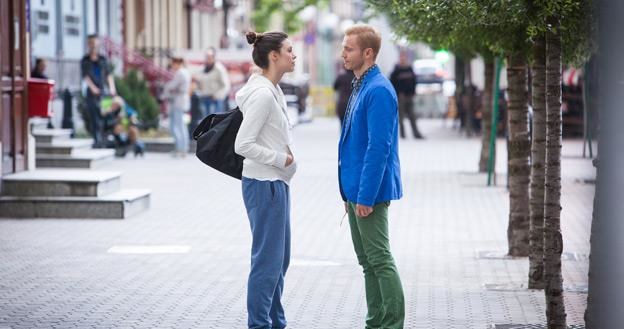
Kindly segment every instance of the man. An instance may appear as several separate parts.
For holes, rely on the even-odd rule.
[[[399,58],[399,63],[395,66],[390,79],[398,96],[399,106],[399,112],[400,134],[401,138],[405,138],[405,132],[403,120],[406,116],[409,121],[414,138],[419,139],[423,138],[416,124],[416,116],[413,110],[413,99],[415,94],[416,84],[416,76],[408,60],[407,54],[405,52],[401,52]]]
[[[89,116],[91,131],[94,141],[94,147],[99,148],[104,146],[102,134],[102,119],[100,105],[102,95],[107,95],[116,96],[116,90],[114,82],[107,59],[99,53],[99,41],[97,35],[88,35],[88,53],[81,59],[81,72],[83,80],[87,87],[86,98],[85,96],[86,109]]]
[[[347,103],[352,91],[352,82],[354,78],[353,72],[349,70],[345,70],[339,74],[336,79],[333,86],[334,90],[338,93],[336,104],[336,113],[340,120],[341,128],[344,122],[344,118],[346,111]]]
[[[224,108],[224,103],[230,91],[230,83],[227,71],[223,64],[216,61],[216,50],[213,48],[209,48],[206,54],[206,60],[204,70],[195,78],[199,83],[198,97],[200,97],[203,107],[203,115],[205,116],[214,113],[222,112]]]
[[[388,232],[388,209],[391,200],[399,200],[402,196],[402,191],[398,153],[398,119],[397,96],[389,80],[382,75],[379,68],[375,63],[381,44],[381,35],[370,25],[354,25],[344,33],[342,56],[346,70],[353,70],[355,75],[353,92],[349,100],[339,144],[339,185],[348,215],[353,243],[359,264],[363,267],[368,311],[366,321],[366,328],[403,329],[405,312],[403,291],[398,271],[391,253]]]

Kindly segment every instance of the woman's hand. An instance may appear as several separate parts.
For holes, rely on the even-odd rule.
[[[294,157],[290,154],[288,154],[287,157],[285,165],[287,167],[291,165],[294,161]]]

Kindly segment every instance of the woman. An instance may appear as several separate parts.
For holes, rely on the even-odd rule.
[[[164,94],[166,99],[168,99],[168,105],[170,128],[170,132],[174,138],[175,150],[171,156],[184,158],[189,148],[189,133],[186,125],[184,122],[184,114],[190,110],[190,93],[191,75],[184,65],[184,59],[180,56],[175,56],[171,58],[171,69],[175,75],[164,87]]]
[[[286,328],[286,321],[281,301],[285,275],[290,261],[290,206],[289,183],[296,170],[296,164],[291,149],[290,124],[288,120],[284,95],[278,84],[285,72],[293,72],[296,58],[293,52],[292,45],[286,33],[280,32],[256,33],[251,31],[246,35],[248,43],[253,45],[252,57],[255,64],[261,69],[261,73],[253,74],[243,88],[236,93],[236,101],[244,116],[235,143],[235,152],[244,157],[242,177],[242,193],[252,232],[251,268],[248,280],[247,306],[249,328]]]

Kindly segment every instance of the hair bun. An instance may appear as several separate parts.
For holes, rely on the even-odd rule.
[[[246,38],[248,43],[252,45],[254,45],[258,42],[260,41],[263,36],[262,33],[258,33],[251,31],[246,33]]]

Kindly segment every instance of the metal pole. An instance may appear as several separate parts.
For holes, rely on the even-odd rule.
[[[593,158],[592,140],[589,121],[589,112],[590,108],[589,103],[589,82],[590,66],[587,62],[584,67],[583,78],[582,94],[583,98],[583,124],[584,128],[583,132],[584,136],[583,147],[583,158],[587,157],[586,156],[586,148],[588,145],[589,151],[589,157]]]
[[[490,186],[492,185],[492,177],[494,173],[495,151],[495,147],[497,128],[499,107],[498,104],[499,99],[500,81],[500,75],[502,64],[501,58],[497,57],[495,61],[495,80],[493,96],[493,101],[492,122],[490,135],[489,148],[488,165],[487,163],[488,178],[487,185]]]

